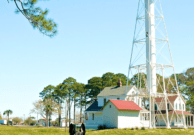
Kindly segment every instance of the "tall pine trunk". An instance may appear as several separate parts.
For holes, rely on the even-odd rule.
[[[46,111],[46,118],[45,123],[46,121],[45,126],[48,127],[48,111]]]
[[[50,113],[49,116],[49,127],[50,127],[51,115]]]
[[[74,98],[74,125],[75,123],[75,96]]]
[[[66,108],[67,109],[66,112],[66,121],[65,132],[66,132],[67,125],[68,115],[68,102]]]
[[[61,127],[61,105],[59,100],[59,120],[58,118],[59,122],[58,120],[59,123],[59,127]]]
[[[9,112],[8,115],[8,119],[7,126],[9,126]]]
[[[80,101],[80,122],[81,124],[82,114],[82,96],[81,94]]]
[[[67,128],[67,123],[69,118],[68,117],[68,112],[69,114],[68,107],[67,105],[67,111],[66,122],[66,126]]]
[[[69,125],[70,127],[71,119],[71,115],[70,117],[71,113],[70,115],[71,111],[70,108],[71,110],[70,105],[70,91],[69,93]]]
[[[86,109],[86,101],[87,103],[86,98],[86,94],[85,97],[85,111]]]

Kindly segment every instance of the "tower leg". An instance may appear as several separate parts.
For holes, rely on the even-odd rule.
[[[165,84],[164,73],[164,69],[162,65],[162,71],[163,81],[163,85],[165,100],[166,114],[166,128],[168,129],[172,128],[170,126],[169,120],[168,109],[167,103],[168,104],[167,100],[167,96]]]

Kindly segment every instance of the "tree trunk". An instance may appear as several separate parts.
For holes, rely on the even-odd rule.
[[[61,125],[61,105],[59,101],[59,120],[58,118],[59,122],[59,128]]]
[[[50,127],[51,115],[50,113],[49,116],[49,127]]]
[[[68,104],[67,102],[66,111],[67,111],[66,114],[66,120],[65,123],[66,121],[65,132],[66,132],[67,125],[68,115]]]
[[[60,108],[59,120],[59,127],[61,127],[61,110]]]
[[[8,119],[7,126],[9,126],[9,112],[7,116],[8,116]]]
[[[67,127],[68,115],[69,111],[68,113],[68,106],[67,104],[67,108],[66,121],[66,127]]]
[[[74,125],[75,123],[75,97],[74,99]]]
[[[71,115],[70,117],[71,113],[70,115],[71,111],[70,108],[71,110],[70,105],[70,91],[69,93],[69,125],[70,127],[71,119]]]
[[[46,111],[46,118],[45,123],[46,121],[45,126],[48,127],[48,111]]]
[[[82,114],[82,96],[81,94],[80,101],[80,122],[81,124]]]
[[[86,101],[87,103],[86,99],[86,95],[85,98],[85,111],[86,109]]]

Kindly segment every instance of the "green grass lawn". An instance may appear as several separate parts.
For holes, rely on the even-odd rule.
[[[98,130],[100,131],[94,130],[88,130],[86,131],[86,135],[194,135],[194,129],[156,129],[150,130],[152,129],[141,130],[121,129],[109,129],[105,130]],[[38,127],[34,127],[16,126],[0,126],[0,135],[69,135],[67,129],[66,133],[64,128],[52,128]]]

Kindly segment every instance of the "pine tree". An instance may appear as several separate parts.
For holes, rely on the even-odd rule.
[[[17,8],[15,12],[17,13],[21,13],[29,22],[32,26],[34,28],[40,29],[39,30],[40,32],[47,36],[52,37],[56,35],[57,31],[57,24],[51,19],[46,19],[47,13],[48,15],[48,10],[43,10],[39,7],[36,7],[35,4],[39,1],[37,0],[9,0],[14,2]],[[8,0],[7,0],[8,2],[10,1]]]

